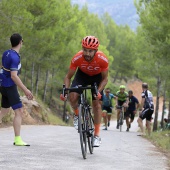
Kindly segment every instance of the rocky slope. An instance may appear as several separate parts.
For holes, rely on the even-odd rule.
[[[25,97],[27,96],[22,96],[21,99],[24,107],[24,111],[22,124],[27,124],[31,125],[38,124],[46,124],[50,123],[48,121],[47,114],[49,110],[47,108],[46,110],[42,108],[42,107],[37,101],[33,100],[29,100]],[[3,118],[1,126],[7,126],[12,125],[12,121],[14,116],[14,111],[11,109],[7,116],[6,116]]]

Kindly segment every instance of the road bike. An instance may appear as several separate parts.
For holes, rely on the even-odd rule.
[[[83,87],[80,85],[79,85],[75,87],[69,88],[65,88],[65,85],[63,85],[63,96],[65,96],[66,92],[74,90],[74,92],[76,91],[80,92],[79,101],[79,113],[78,118],[79,116],[78,123],[78,132],[80,136],[80,142],[82,154],[83,158],[86,159],[87,155],[87,142],[88,144],[88,145],[90,153],[91,155],[93,152],[93,148],[94,130],[94,120],[91,111],[91,107],[89,103],[88,105],[87,96],[87,90],[90,89],[95,91],[95,95],[97,96],[98,92],[97,88],[97,84],[95,83],[94,82],[94,86],[88,87]]]
[[[122,130],[122,126],[124,121],[124,107],[122,106],[117,106],[117,109],[120,109],[119,120],[119,125],[120,129],[119,127],[121,133]]]

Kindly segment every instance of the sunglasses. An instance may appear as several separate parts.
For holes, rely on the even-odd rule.
[[[111,93],[107,91],[106,93]]]

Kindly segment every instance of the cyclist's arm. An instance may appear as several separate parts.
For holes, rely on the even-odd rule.
[[[125,99],[125,103],[128,104],[129,104],[129,96],[127,92],[125,92],[126,94]]]
[[[117,98],[116,97],[116,96],[112,94],[112,100]]]
[[[111,101],[112,101],[112,107],[114,104],[114,100],[113,99],[117,100],[115,99],[117,98],[114,94],[113,97]]]
[[[118,106],[118,96],[116,96],[116,106]]]
[[[99,85],[98,90],[100,92],[103,90],[106,85],[108,81],[108,70],[101,72],[102,78],[102,80]]]
[[[69,69],[67,74],[66,75],[64,79],[64,83],[67,89],[68,88],[70,87],[71,79],[75,73],[76,71],[77,70]]]
[[[128,107],[129,101],[128,96],[127,98],[126,96],[125,101],[123,105],[124,107]]]
[[[117,105],[118,98],[116,95],[115,98],[116,103]]]
[[[128,106],[129,102],[129,98],[127,97],[125,102]]]

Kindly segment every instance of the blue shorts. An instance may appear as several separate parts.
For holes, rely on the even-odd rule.
[[[22,103],[18,92],[17,87],[15,84],[14,86],[8,87],[0,87],[0,91],[2,95],[1,103],[1,107],[3,108],[7,108],[12,107],[13,111],[14,110],[21,108],[22,108]]]

